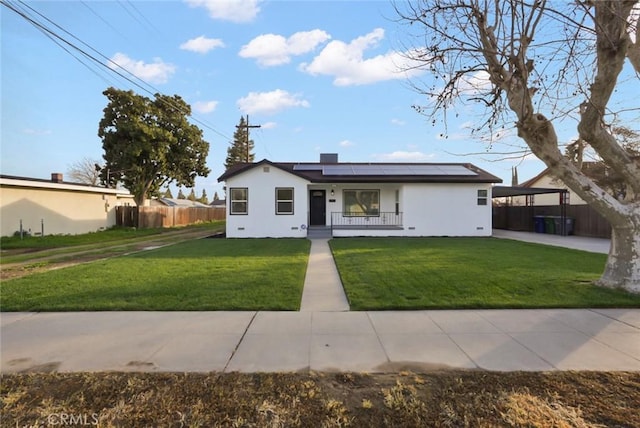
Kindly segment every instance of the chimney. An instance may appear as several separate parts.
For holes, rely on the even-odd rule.
[[[336,153],[321,153],[320,156],[320,163],[325,164],[337,164],[338,162],[338,154]]]
[[[61,173],[51,173],[51,181],[55,183],[62,183],[63,181],[63,174]]]

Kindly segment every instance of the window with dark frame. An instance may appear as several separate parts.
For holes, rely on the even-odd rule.
[[[248,215],[248,188],[230,188],[230,205],[231,215]]]
[[[343,216],[380,216],[380,191],[376,189],[377,190],[343,190]]]
[[[488,191],[486,190],[478,190],[477,193],[477,205],[487,206]]]
[[[294,188],[276,188],[276,215],[290,215],[294,214]]]

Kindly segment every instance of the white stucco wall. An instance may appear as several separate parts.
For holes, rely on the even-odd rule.
[[[333,235],[337,237],[360,236],[491,236],[492,232],[491,199],[491,184],[455,184],[425,183],[423,184],[389,184],[379,185],[371,184],[356,186],[350,185],[336,187],[340,190],[344,188],[355,189],[380,189],[381,207],[381,212],[395,212],[395,190],[399,188],[399,209],[403,214],[403,230],[387,229],[366,229],[354,230],[334,229]],[[487,190],[487,205],[477,205],[477,190]],[[336,204],[339,212],[342,206],[341,191],[336,190]]]
[[[396,208],[396,190],[399,196],[399,210],[403,216],[402,228],[394,229],[346,229],[334,228],[333,236],[492,236],[491,185],[480,183],[419,183],[413,184],[391,183],[338,184],[311,183],[304,179],[273,166],[260,165],[226,180],[227,196],[227,236],[231,238],[266,237],[306,237],[309,218],[309,191],[324,190],[326,194],[326,225],[330,227],[332,213],[343,211],[343,190],[380,190],[380,212],[394,213]],[[275,215],[275,188],[294,188],[294,215]],[[248,214],[231,214],[231,192],[232,188],[248,188]],[[487,190],[486,205],[478,205],[478,190]]]
[[[304,238],[307,234],[306,228],[308,221],[308,181],[273,166],[259,165],[250,170],[230,178],[226,181],[227,203],[227,218],[226,233],[229,238],[255,238],[271,237],[278,238],[287,237]],[[294,188],[294,215],[276,215],[276,188]],[[244,215],[231,214],[231,188],[248,188],[248,214]],[[268,172],[265,171],[264,167],[268,167]]]
[[[402,194],[404,217],[405,236],[492,236],[491,184],[450,184],[444,183],[442,184],[405,184]],[[478,190],[487,190],[487,205],[477,205]]]
[[[40,234],[44,222],[44,234],[77,234],[91,232],[115,226],[115,207],[119,205],[135,205],[132,196],[113,189],[90,188],[71,184],[57,183],[45,183],[29,182],[25,180],[2,179],[0,183],[0,212],[1,236],[10,236],[19,230],[21,219],[23,231],[29,231],[33,234]]]

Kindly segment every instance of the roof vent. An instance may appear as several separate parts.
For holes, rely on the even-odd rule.
[[[339,163],[338,162],[338,154],[336,153],[321,153],[320,156],[320,163],[325,164]]]
[[[52,173],[51,176],[51,181],[55,183],[62,183],[63,181],[63,174],[61,173]]]

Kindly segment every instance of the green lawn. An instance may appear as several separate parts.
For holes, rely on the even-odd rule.
[[[350,239],[333,239],[330,243],[352,310],[431,309],[444,308],[512,308],[579,307],[640,307],[640,296],[619,291],[592,286],[592,282],[598,278],[603,270],[606,259],[605,255],[514,241],[491,238],[354,238]]]
[[[123,257],[119,257],[29,276],[2,282],[0,293],[0,307],[2,311],[171,310],[299,310],[310,244],[306,239],[199,239]]]
[[[207,228],[218,229],[226,222],[222,221],[213,221],[211,222],[202,223],[176,228],[158,228],[140,229],[134,228],[114,227],[106,230],[74,235],[64,235],[24,236],[22,240],[19,236],[6,236],[0,237],[0,246],[3,250],[16,249],[41,249],[67,247],[92,244],[111,243],[115,241],[125,241],[165,234],[180,229],[194,229]]]

